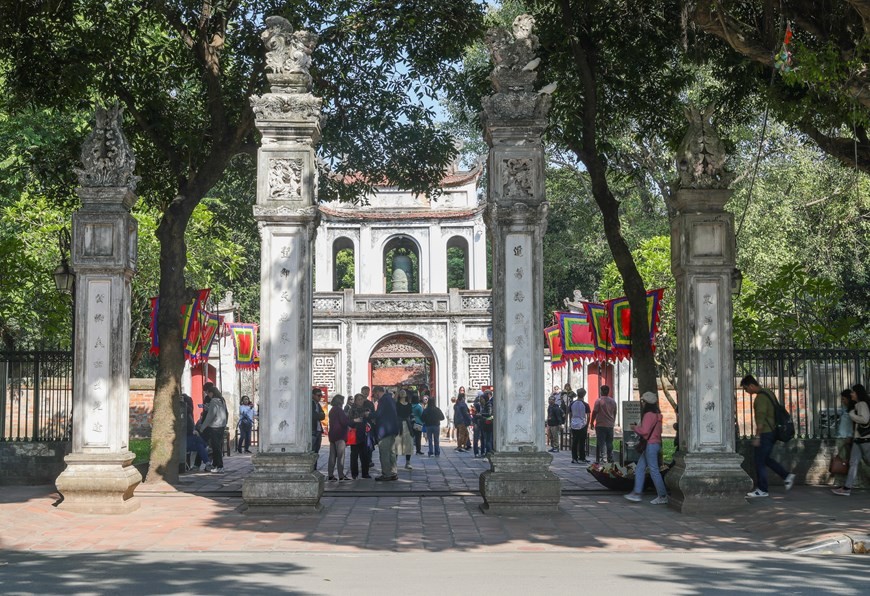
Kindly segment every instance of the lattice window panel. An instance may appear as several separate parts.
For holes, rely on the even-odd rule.
[[[313,361],[313,386],[324,386],[328,388],[330,396],[335,393],[336,378],[337,358],[336,354],[315,354]]]
[[[467,361],[468,365],[467,372],[467,387],[477,389],[485,385],[492,385],[492,367],[491,354],[488,352],[469,352],[467,355]],[[469,395],[473,394],[470,390]]]

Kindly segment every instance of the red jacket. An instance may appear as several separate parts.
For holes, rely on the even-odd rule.
[[[330,442],[346,441],[348,428],[350,420],[341,407],[333,406],[329,412],[329,421],[328,438]]]

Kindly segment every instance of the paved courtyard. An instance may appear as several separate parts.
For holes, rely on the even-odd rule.
[[[554,469],[563,479],[564,492],[558,512],[551,515],[506,517],[483,515],[478,508],[482,501],[477,491],[477,478],[487,463],[447,447],[440,458],[413,457],[413,471],[401,469],[399,482],[327,482],[321,513],[305,515],[247,515],[241,497],[241,483],[252,468],[250,455],[234,455],[225,459],[226,473],[186,473],[176,487],[158,483],[143,483],[136,491],[142,508],[128,515],[110,516],[74,514],[54,507],[60,496],[53,487],[0,487],[0,549],[15,551],[282,551],[359,553],[369,551],[414,552],[618,552],[699,551],[719,552],[792,550],[836,536],[870,534],[870,493],[856,490],[849,499],[833,496],[826,487],[797,486],[789,494],[775,488],[770,499],[756,500],[730,515],[693,516],[680,514],[666,507],[627,503],[620,494],[604,490],[582,467],[570,463],[570,453],[556,453]],[[321,471],[325,465],[325,451],[320,458]]]

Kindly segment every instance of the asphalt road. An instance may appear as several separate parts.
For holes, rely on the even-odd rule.
[[[815,557],[786,554],[691,552],[644,553],[494,553],[466,554],[450,552],[431,553],[311,554],[279,552],[257,553],[222,552],[216,555],[188,552],[165,553],[105,552],[95,553],[45,553],[0,551],[0,595],[104,594],[138,595],[143,594],[289,594],[392,595],[512,595],[561,594],[632,595],[817,594],[868,594],[869,557],[863,555]]]

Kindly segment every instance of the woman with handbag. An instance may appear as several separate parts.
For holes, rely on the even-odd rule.
[[[397,456],[405,455],[405,469],[409,470],[413,469],[410,462],[411,456],[414,451],[414,447],[412,430],[413,426],[412,406],[409,400],[408,395],[406,390],[403,389],[398,391],[398,399],[396,405],[396,409],[400,430],[399,434],[393,445],[393,450]]]
[[[850,496],[852,487],[857,476],[858,468],[862,459],[865,463],[870,464],[870,396],[864,386],[860,384],[852,386],[850,407],[848,414],[854,425],[854,431],[848,473],[843,487],[831,490],[835,494],[841,496]]]
[[[349,480],[344,472],[344,460],[348,430],[351,421],[343,409],[345,398],[340,394],[336,394],[331,401],[331,408],[329,412],[329,420],[328,437],[330,445],[328,464],[328,481]],[[333,475],[337,464],[339,478]]]
[[[371,478],[370,473],[371,453],[368,448],[366,428],[369,423],[370,412],[366,405],[366,400],[363,394],[359,393],[355,395],[349,411],[351,422],[350,428],[354,429],[354,440],[351,444],[350,455],[350,462],[351,478],[357,479],[361,468],[363,478]]]
[[[658,496],[650,502],[655,505],[666,505],[668,501],[666,489],[659,467],[659,456],[662,441],[661,437],[663,416],[658,405],[658,396],[651,392],[646,392],[641,396],[642,406],[641,421],[640,426],[632,422],[631,429],[640,436],[637,448],[640,453],[635,472],[635,482],[633,491],[623,496],[629,501],[641,502],[646,474],[648,468]]]

